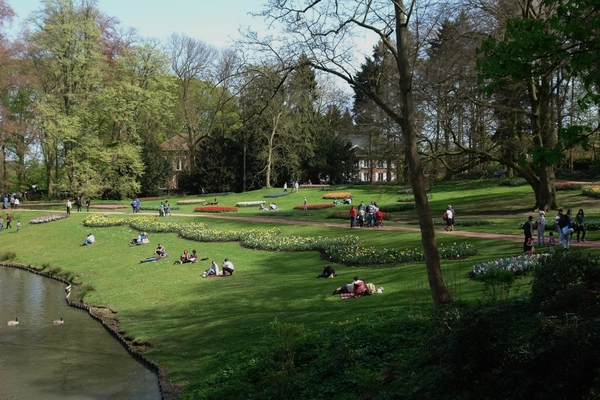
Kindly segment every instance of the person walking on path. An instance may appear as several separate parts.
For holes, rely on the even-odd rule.
[[[444,215],[444,217],[446,221],[446,226],[445,230],[448,231],[453,231],[454,229],[454,213],[452,208],[451,205],[448,205],[447,209]]]
[[[4,230],[4,220],[0,215],[0,232]]]
[[[524,241],[524,252],[532,252],[533,250],[533,216],[529,216],[527,223],[526,221],[523,227],[525,240]]]
[[[71,211],[72,204],[69,198],[66,203],[66,207],[67,215],[70,215]]]
[[[305,212],[307,209],[307,199],[308,198],[304,197],[303,202],[303,208]]]
[[[540,210],[538,219],[536,220],[535,227],[537,231],[537,238],[538,246],[540,246],[544,245],[545,220],[545,212],[542,210]]]
[[[577,242],[580,242],[580,233],[582,234],[581,236],[581,240],[582,242],[586,242],[585,238],[586,234],[586,230],[584,222],[584,211],[581,209],[579,209],[577,214],[575,217],[575,228],[577,235]]]
[[[7,213],[6,219],[7,223],[6,229],[12,228],[11,224],[12,220],[12,216],[11,215]]]
[[[350,221],[350,228],[355,228],[356,226],[356,220],[357,212],[353,205],[350,209],[349,211]]]
[[[89,197],[87,197],[85,203],[86,207],[86,211],[89,212],[90,208],[91,201]]]
[[[76,206],[77,212],[81,212],[82,204],[82,200],[80,196],[78,196],[75,202]]]

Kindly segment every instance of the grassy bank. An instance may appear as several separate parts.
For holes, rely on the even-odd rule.
[[[29,225],[29,219],[49,213],[45,211],[15,210],[13,228],[19,218],[23,224],[22,232],[0,232],[0,249],[17,253],[16,262],[47,268],[58,268],[74,277],[73,281],[86,289],[85,303],[105,306],[117,311],[122,334],[135,340],[145,356],[159,364],[168,374],[169,378],[185,392],[222,373],[221,366],[230,360],[245,360],[248,354],[268,350],[272,323],[302,325],[304,330],[317,331],[333,324],[372,319],[376,316],[422,313],[427,315],[432,307],[424,263],[420,262],[364,267],[331,263],[339,275],[334,279],[316,279],[326,261],[319,252],[272,252],[245,248],[237,242],[196,242],[180,238],[177,233],[149,233],[151,244],[129,248],[128,243],[137,233],[130,226],[88,227],[82,225],[87,213],[72,212],[71,217],[48,223]],[[331,209],[304,211],[294,209],[306,196],[310,204],[330,203],[322,196],[327,192],[314,188],[272,199],[263,196],[280,189],[266,189],[247,193],[219,196],[219,205],[235,206],[239,201],[275,201],[280,208],[276,211],[258,211],[256,207],[242,207],[235,213],[225,213],[221,216],[254,217],[259,221],[242,221],[216,218],[193,212],[195,205],[186,204],[165,219],[181,225],[201,222],[218,231],[278,228],[283,236],[334,237],[355,234],[362,245],[378,248],[412,249],[421,247],[419,232],[370,229],[350,230],[346,222],[326,218]],[[480,232],[520,234],[519,225],[530,213],[534,195],[529,187],[500,187],[495,180],[440,185],[432,188],[430,203],[435,216],[442,214],[448,204],[453,204],[459,219],[491,219],[494,224],[471,226],[468,230]],[[479,252],[474,257],[442,261],[444,277],[455,300],[466,303],[475,303],[482,298],[482,285],[467,278],[472,266],[479,262],[522,253],[522,244],[502,240],[438,235],[438,246],[470,242]],[[338,286],[350,282],[354,274],[385,289],[383,294],[343,301],[330,293]],[[380,205],[397,203],[399,186],[358,186],[344,189],[353,193],[355,203],[375,201]],[[600,215],[592,199],[570,192],[558,192],[561,205],[575,209],[585,208],[587,218],[598,219]],[[200,275],[214,259],[220,264],[225,257],[233,261],[237,271],[232,277],[204,279]],[[184,249],[197,250],[200,256],[209,258],[194,264],[172,265]],[[165,246],[171,257],[157,262],[140,264],[140,260],[151,255],[158,242]],[[386,226],[405,226],[416,217],[413,211],[401,211]],[[305,225],[270,222],[273,217],[285,220],[313,221],[318,225]],[[529,290],[526,279],[518,282],[512,292],[517,295]],[[90,231],[99,241],[91,246],[79,246]],[[599,240],[598,232],[588,232],[588,240]],[[131,216],[130,207],[113,212]],[[158,199],[142,200],[143,205],[158,204]],[[336,211],[347,210],[349,206],[335,206]],[[168,198],[174,206],[180,198]]]

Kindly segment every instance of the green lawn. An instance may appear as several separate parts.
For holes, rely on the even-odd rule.
[[[31,225],[28,220],[50,212],[18,210],[14,213],[13,228],[19,218],[23,223],[22,232],[0,232],[0,253],[11,251],[17,254],[15,261],[37,267],[60,267],[62,273],[69,272],[75,276],[74,282],[93,288],[84,299],[89,304],[105,306],[117,311],[123,334],[151,347],[144,347],[145,355],[166,370],[171,380],[184,388],[214,374],[223,361],[242,357],[249,349],[264,346],[269,324],[275,320],[303,325],[308,329],[316,329],[328,324],[377,315],[404,313],[432,308],[424,262],[374,267],[358,267],[334,264],[338,277],[334,279],[316,279],[325,262],[317,252],[271,252],[246,249],[238,243],[200,243],[181,239],[174,233],[149,233],[151,244],[133,247],[127,245],[136,232],[128,227],[89,228],[82,225],[87,212],[73,212],[69,218],[45,224]],[[264,199],[264,194],[282,190],[268,189],[219,197],[219,204],[233,206],[239,201],[276,201],[280,210],[259,212],[256,207],[242,208],[236,213],[227,213],[222,216],[246,216],[332,223],[337,226],[280,224],[276,222],[250,222],[214,218],[193,212],[195,205],[183,205],[166,219],[183,224],[201,221],[218,230],[263,229],[278,227],[282,235],[333,237],[352,234],[358,237],[361,244],[381,248],[420,249],[420,233],[372,229],[350,230],[346,221],[326,218],[330,211],[348,210],[349,206],[315,211],[293,210],[306,196],[310,204],[331,202],[322,198],[326,192],[317,188],[301,189],[299,193],[273,199]],[[480,180],[432,187],[430,203],[435,218],[440,218],[448,204],[452,204],[460,218],[493,220],[494,224],[469,227],[471,231],[520,234],[519,223],[532,213],[533,193],[527,186],[514,188],[499,186],[496,180]],[[470,242],[480,251],[474,258],[442,261],[444,277],[455,300],[473,302],[482,297],[482,286],[467,278],[474,263],[522,253],[522,244],[497,239],[491,240],[438,235],[438,244]],[[342,301],[331,293],[337,286],[349,282],[355,274],[386,289],[385,293],[356,300]],[[355,186],[340,191],[352,191],[355,203],[375,201],[380,205],[395,204],[400,195],[396,186]],[[573,192],[558,192],[561,205],[575,209],[584,208],[588,219],[600,219],[596,201]],[[232,277],[204,279],[200,275],[214,259],[220,264],[226,256],[233,262],[237,270]],[[184,249],[196,249],[200,256],[209,258],[196,264],[172,265]],[[151,255],[158,242],[164,244],[172,257],[153,263],[140,264],[139,260]],[[397,214],[387,225],[402,226],[416,218],[414,210]],[[80,247],[88,232],[93,232],[99,242],[91,246]],[[528,290],[527,281],[519,279],[514,294]],[[160,200],[142,200],[142,206],[157,205]],[[588,232],[588,240],[599,240],[598,231]],[[116,212],[131,215],[129,207]],[[174,206],[179,199],[172,197],[168,201]],[[62,205],[55,208],[62,213]]]

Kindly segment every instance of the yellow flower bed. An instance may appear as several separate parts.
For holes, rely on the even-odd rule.
[[[327,193],[323,195],[323,198],[326,199],[344,199],[352,196],[351,192],[330,192],[332,193]]]

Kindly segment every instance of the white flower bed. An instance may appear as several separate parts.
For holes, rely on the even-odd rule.
[[[35,218],[31,220],[30,219],[30,224],[38,224],[50,222],[54,221],[68,217],[68,214],[64,213],[60,214],[56,214],[43,216]]]
[[[258,206],[261,204],[265,203],[265,201],[242,201],[236,203],[236,207],[249,207]]]
[[[177,204],[181,205],[192,204],[205,204],[207,200],[203,199],[188,199],[186,200],[181,200],[177,201]]]
[[[537,254],[531,253],[529,254],[525,254],[513,257],[508,257],[490,261],[474,265],[472,271],[472,275],[478,275],[485,274],[492,269],[495,269],[511,271],[520,274],[526,273],[534,269],[538,264],[541,257],[549,256],[549,254]]]

